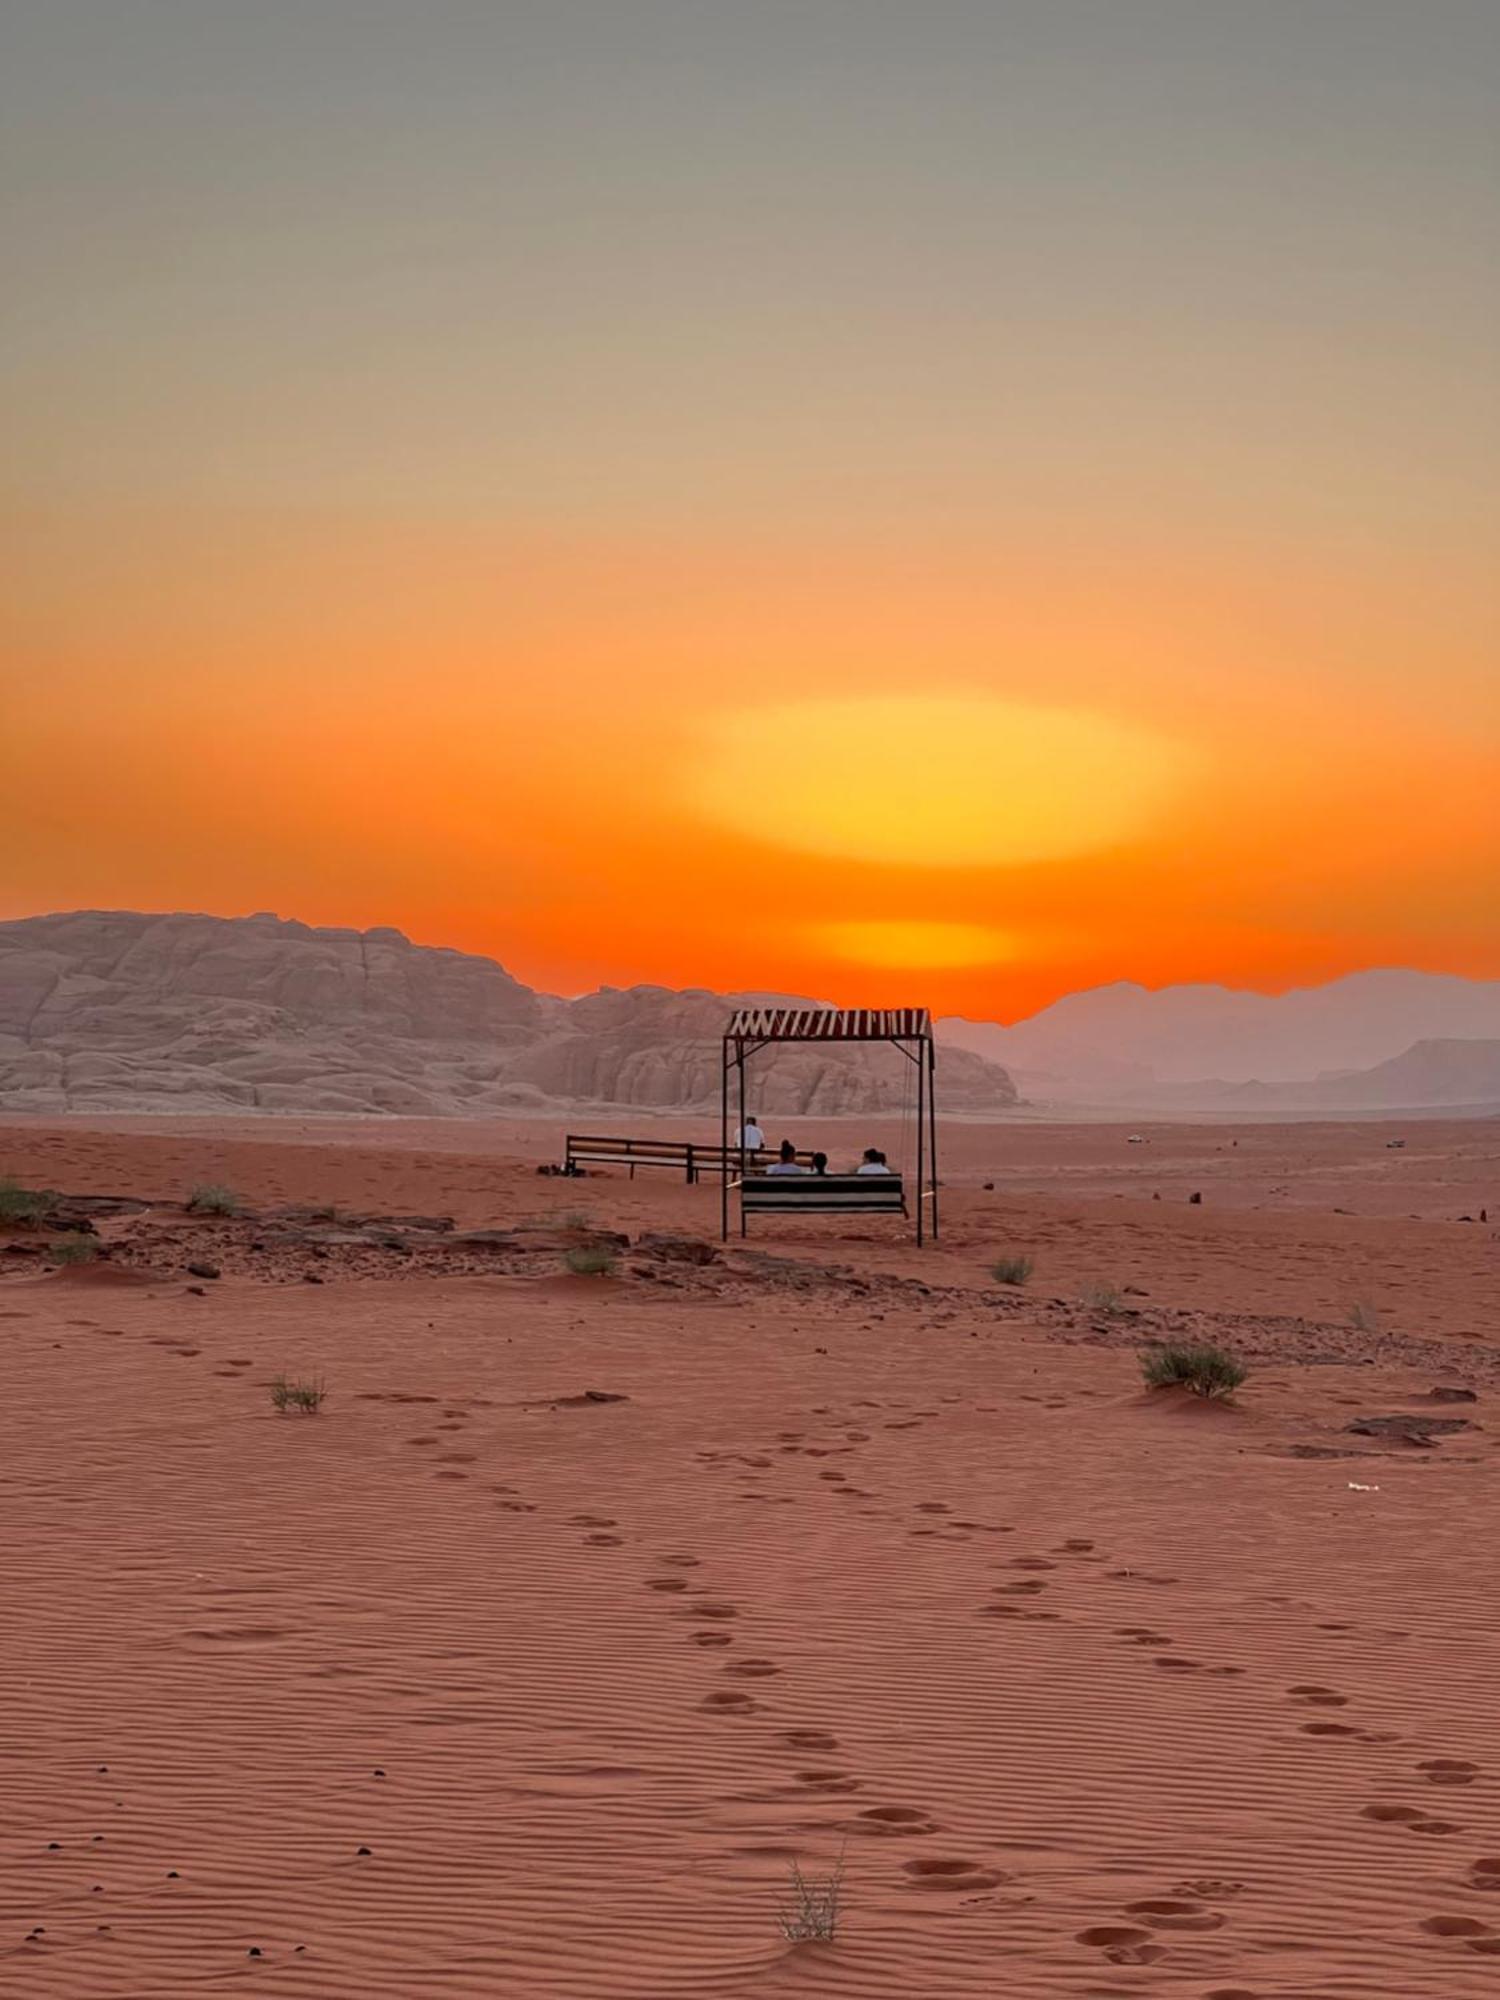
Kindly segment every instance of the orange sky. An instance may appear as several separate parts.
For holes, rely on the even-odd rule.
[[[912,993],[946,1010],[1013,1017],[1070,988],[1115,977],[1282,985],[1381,962],[1500,975],[1494,891],[1500,868],[1494,749],[1475,722],[1494,713],[1483,580],[1416,562],[1380,576],[1282,557],[1274,573],[1220,554],[917,546],[911,536],[865,547],[657,541],[603,547],[353,522],[146,523],[84,539],[76,515],[24,538],[19,646],[33,665],[9,696],[9,815],[26,830],[6,882],[9,914],[81,904],[293,913],[313,921],[398,924],[416,939],[493,952],[532,984],[572,992],[599,982],[769,986],[873,1003]],[[1434,703],[1413,659],[1441,660],[1452,703]]]
[[[1500,723],[1495,260],[1497,10],[1476,0],[1266,0],[1239,8],[1186,0],[935,0],[919,10],[855,0],[534,0],[500,8],[268,0],[240,9],[55,0],[17,22],[2,73],[9,306],[0,324],[5,410],[1,916],[87,906],[291,914],[492,952],[530,984],[571,993],[604,981],[759,987],[1012,1019],[1082,984],[1203,979],[1273,988],[1385,963],[1500,977]]]

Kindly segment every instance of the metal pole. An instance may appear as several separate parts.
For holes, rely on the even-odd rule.
[[[721,1146],[720,1150],[721,1168],[721,1240],[727,1241],[728,1233],[729,1158],[728,1149],[728,1095],[729,1041],[726,1035],[721,1041]]]
[[[929,1038],[926,1049],[929,1077],[927,1097],[930,1126],[930,1157],[933,1200],[932,1221],[932,1234],[935,1242],[939,1239],[937,1142],[936,1133],[935,1087],[935,1039]]]
[[[918,1248],[924,1243],[924,1219],[923,1212],[924,1190],[924,1145],[925,1113],[923,1049],[919,1043],[917,1053],[918,1086],[917,1097],[917,1163],[916,1186],[916,1237]]]
[[[747,1234],[747,1225],[743,1196],[743,1183],[745,1176],[745,1153],[744,1138],[746,1118],[745,1103],[745,1058],[742,1040],[737,1045],[739,1124],[739,1177],[741,1184],[741,1235],[743,1239]]]

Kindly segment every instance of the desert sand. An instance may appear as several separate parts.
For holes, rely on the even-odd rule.
[[[205,1991],[401,2000],[437,1994],[553,2000],[717,1994],[1059,2000],[1479,2000],[1500,1978],[1500,1518],[1492,1412],[1500,1392],[1500,1129],[1492,1122],[1217,1127],[944,1125],[942,1242],[919,1254],[898,1226],[806,1222],[717,1246],[718,1190],[657,1176],[543,1179],[561,1124],[124,1119],[0,1124],[0,1176],[150,1206],[98,1217],[95,1260],[54,1270],[26,1230],[0,1232],[4,1645],[0,1649],[0,1992],[54,2000],[168,2000]],[[1230,1345],[1252,1370],[1231,1408],[1143,1392],[1136,1349],[1182,1332]],[[791,1863],[825,1873],[844,1857],[845,1910],[835,1943],[788,1945],[777,1926]],[[627,1236],[613,1277],[568,1275],[568,1242]],[[282,1373],[327,1384],[316,1417],[278,1416],[268,1387]],[[188,1217],[179,1204],[196,1182],[232,1185],[251,1218]],[[1424,1444],[1347,1427],[1390,1413],[1461,1424]],[[895,1128],[790,1125],[837,1155]],[[987,1268],[1002,1251],[1035,1258],[1026,1288],[997,1287]]]

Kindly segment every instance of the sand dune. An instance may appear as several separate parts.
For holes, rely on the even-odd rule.
[[[970,1131],[954,1149],[947,1243],[922,1261],[887,1224],[856,1240],[807,1225],[700,1268],[627,1258],[614,1281],[536,1274],[354,1276],[352,1249],[262,1281],[232,1271],[189,1292],[178,1200],[186,1180],[234,1176],[247,1199],[453,1215],[459,1228],[587,1208],[606,1227],[706,1230],[716,1196],[668,1182],[539,1182],[540,1133],[479,1151],[414,1127],[244,1134],[28,1126],[0,1129],[0,1169],[84,1192],[151,1192],[162,1208],[98,1225],[107,1250],[157,1231],[175,1247],[143,1282],[107,1282],[101,1264],[0,1282],[5,1492],[0,1989],[51,2000],[165,2000],[210,1988],[324,1996],[515,1995],[554,2000],[719,1993],[1317,2000],[1490,1995],[1500,1950],[1500,1669],[1492,1540],[1495,1232],[1451,1215],[1495,1181],[1494,1135],[1432,1127],[1420,1171],[1361,1131],[1311,1145],[1296,1174],[1267,1148],[1208,1155],[1201,1130],[1128,1153],[1097,1135]],[[1131,1322],[1078,1305],[1083,1266],[1120,1273],[1135,1231],[1136,1313],[1198,1317],[1262,1356],[1234,1411],[1155,1402],[1140,1392]],[[1398,1227],[1403,1257],[1427,1246],[1422,1284],[1378,1301],[1387,1331],[1366,1337],[1320,1304]],[[787,1946],[775,1921],[790,1862],[827,1870],[844,1854],[848,1908],[836,1944]],[[1347,1432],[1357,1415],[1416,1407],[1438,1382],[1475,1391],[1466,1429],[1425,1450]],[[331,1395],[316,1419],[277,1418],[267,1385],[282,1370],[324,1377]],[[1027,1231],[1039,1265],[1028,1294],[1001,1298],[984,1265]],[[1206,1204],[1190,1207],[1174,1177],[1219,1162]]]

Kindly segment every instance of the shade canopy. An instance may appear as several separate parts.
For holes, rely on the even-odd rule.
[[[772,1042],[875,1041],[930,1039],[933,1032],[928,1008],[838,1009],[811,1007],[748,1007],[735,1010],[726,1031],[726,1039]]]

